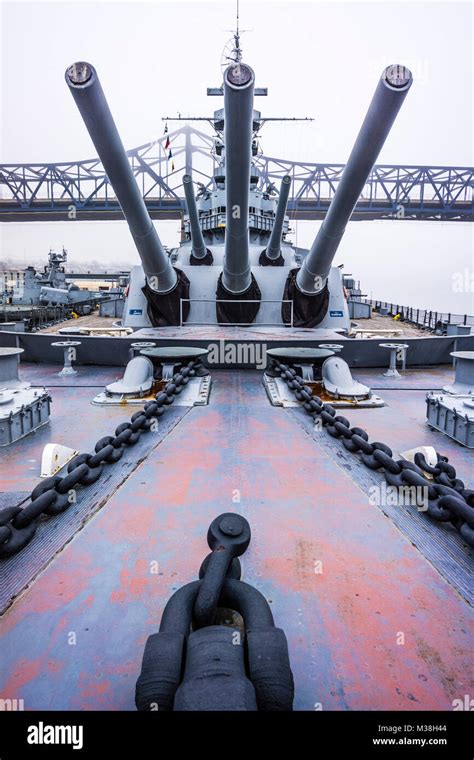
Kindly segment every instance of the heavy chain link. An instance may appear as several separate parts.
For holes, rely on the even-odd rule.
[[[358,427],[351,427],[349,421],[338,413],[331,404],[325,403],[317,396],[312,396],[312,391],[292,367],[273,358],[273,367],[281,376],[306,411],[313,417],[320,417],[323,427],[332,437],[340,439],[344,447],[353,454],[358,453],[365,466],[373,470],[382,470],[388,484],[398,489],[414,486],[426,489],[427,499],[426,513],[437,522],[450,522],[459,532],[469,546],[474,546],[474,491],[466,488],[464,482],[457,477],[455,468],[449,463],[448,458],[436,453],[438,462],[434,467],[430,466],[421,452],[415,455],[413,463],[402,459],[394,460],[391,448],[382,442],[369,442],[369,437],[365,430]],[[432,481],[426,478],[425,473],[432,476]]]
[[[244,517],[235,513],[223,513],[213,520],[207,534],[208,545],[212,550],[201,565],[198,581],[192,581],[178,588],[168,600],[162,613],[159,631],[147,637],[140,674],[136,684],[135,703],[139,711],[292,711],[294,695],[294,682],[290,663],[287,639],[282,629],[276,628],[269,602],[261,592],[242,580],[239,558],[246,551],[251,539],[250,525]]]
[[[209,528],[207,538],[208,544],[212,551],[205,559],[202,564],[199,573],[201,584],[194,606],[194,617],[195,629],[212,623],[226,577],[240,579],[241,573],[240,563],[238,559],[246,550],[250,542],[251,534],[250,527],[247,521],[243,516],[233,513],[225,513],[214,519]]]
[[[174,399],[202,365],[202,359],[196,359],[189,362],[177,372],[160,392],[140,410],[133,414],[129,422],[121,423],[115,430],[115,436],[105,436],[98,440],[94,448],[94,453],[76,455],[67,466],[67,475],[50,477],[40,482],[31,492],[29,504],[22,507],[12,507],[0,510],[0,558],[6,558],[15,554],[28,544],[34,536],[40,516],[55,516],[67,510],[76,500],[76,487],[94,484],[101,476],[105,465],[113,464],[121,458],[126,448],[135,445],[143,433],[148,432],[155,422],[165,411],[167,406],[172,404]]]

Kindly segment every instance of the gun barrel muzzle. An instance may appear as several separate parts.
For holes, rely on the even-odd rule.
[[[142,262],[148,284],[153,291],[160,293],[168,292],[176,285],[177,276],[163,247],[149,215],[134,176],[126,153],[100,83],[96,70],[92,65],[86,62],[76,62],[66,69],[65,78],[107,175],[122,209]]]

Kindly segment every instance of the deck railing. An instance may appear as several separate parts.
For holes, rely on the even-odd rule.
[[[405,321],[427,330],[432,330],[454,324],[468,326],[474,326],[474,315],[462,314],[458,314],[422,309],[384,301],[362,298],[363,301],[371,304],[374,310],[378,311],[382,308],[387,309],[389,315],[394,316],[400,313],[400,318]]]

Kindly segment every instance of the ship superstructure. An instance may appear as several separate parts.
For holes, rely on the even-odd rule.
[[[388,66],[383,72],[330,207],[310,250],[297,252],[287,241],[288,220],[285,216],[292,178],[284,175],[277,197],[274,188],[259,189],[259,175],[254,159],[258,151],[258,132],[262,122],[261,113],[254,109],[255,75],[251,67],[244,62],[237,31],[232,60],[225,68],[222,87],[212,94],[224,94],[224,108],[215,112],[212,123],[217,135],[214,148],[218,160],[211,186],[200,188],[196,197],[191,176],[183,177],[188,213],[185,229],[189,239],[169,256],[161,242],[145,206],[95,69],[90,63],[78,62],[67,68],[66,81],[91,137],[127,221],[143,265],[132,268],[122,324],[133,329],[189,325],[264,325],[320,329],[348,333],[349,316],[340,267],[333,267],[333,259],[359,196],[412,83],[411,73],[405,66]]]
[[[68,278],[65,268],[68,253],[64,246],[60,254],[50,249],[48,256],[48,261],[42,271],[37,271],[32,265],[23,270],[0,272],[0,297],[4,304],[9,304],[29,306],[40,305],[72,305],[100,298],[101,294],[92,292],[87,289],[82,289],[73,283],[68,282]]]

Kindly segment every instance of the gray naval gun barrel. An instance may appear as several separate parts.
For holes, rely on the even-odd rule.
[[[328,211],[310,250],[296,276],[296,286],[293,290],[295,315],[294,322],[295,326],[313,326],[321,321],[326,312],[328,304],[327,278],[335,255],[347,224],[374,164],[408,92],[412,84],[412,75],[408,68],[401,65],[391,65],[383,71],[367,113],[348,160]],[[284,297],[288,297],[292,289],[288,280]],[[315,299],[311,307],[310,299]]]
[[[189,293],[189,282],[182,272],[173,268],[168,256],[163,247],[149,215],[132,171],[124,148],[95,69],[92,65],[86,62],[76,62],[67,68],[65,75],[66,81],[120,204],[142,262],[147,284],[143,290],[148,302],[148,313],[153,325],[179,324],[179,298]]]
[[[218,322],[252,322],[259,310],[261,294],[250,267],[249,222],[249,205],[253,122],[254,72],[248,65],[236,61],[228,66],[224,74],[224,134],[225,156],[226,214],[225,251],[222,274],[219,278],[216,295],[218,300],[237,301],[257,301],[257,303],[216,303]]]
[[[192,178],[188,173],[183,176],[183,185],[185,196],[191,231],[192,249],[190,260],[190,265],[211,265],[213,260],[212,254],[206,246],[201,228],[199,222],[199,218],[194,190]]]
[[[270,237],[267,247],[261,254],[259,263],[262,265],[283,265],[283,258],[281,255],[281,246],[283,227],[288,201],[291,184],[291,179],[289,175],[285,175],[282,179],[273,228]]]

